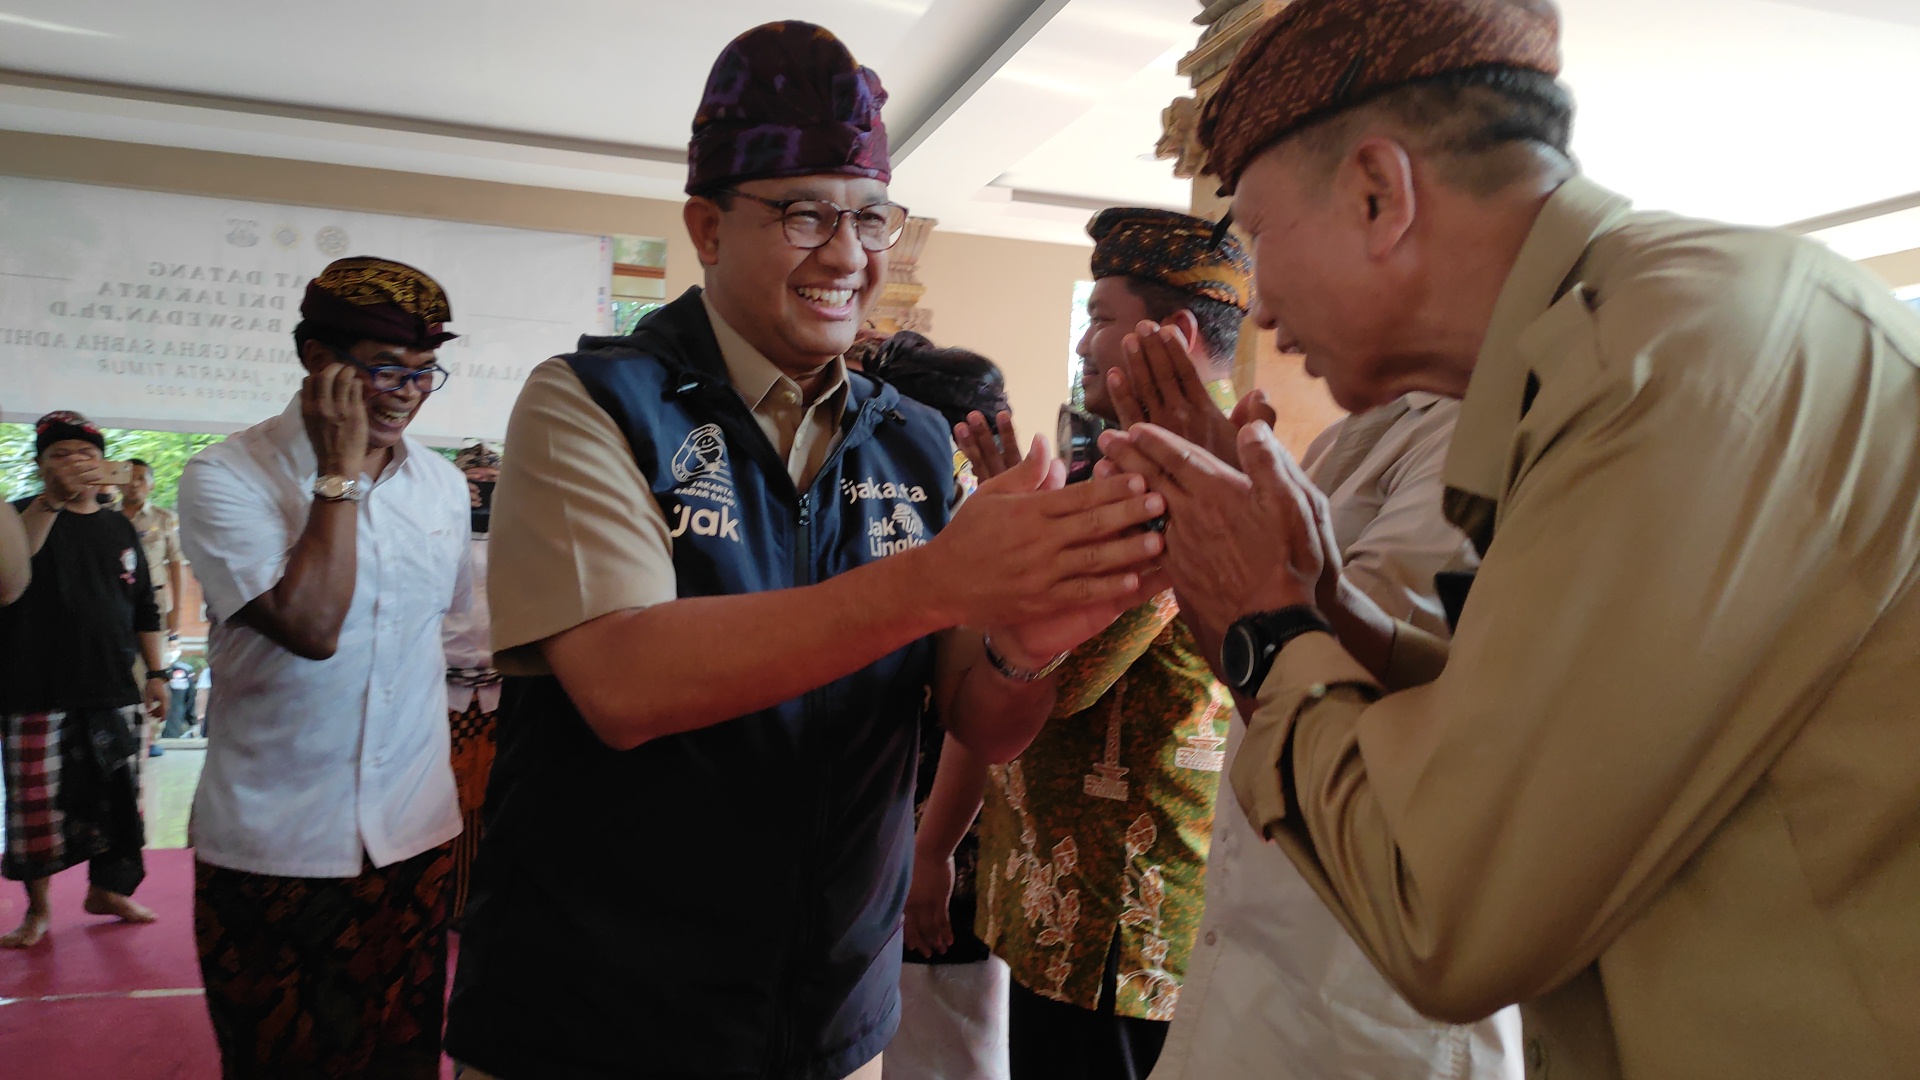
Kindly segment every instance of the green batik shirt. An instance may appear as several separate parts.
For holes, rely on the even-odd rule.
[[[978,932],[1021,985],[1041,995],[1091,1010],[1097,1008],[1109,947],[1119,935],[1117,1013],[1162,1022],[1172,1019],[1204,904],[1204,874],[1232,700],[1208,669],[1169,592],[1127,613],[1065,663],[1055,715],[1016,761],[992,768],[979,826]]]

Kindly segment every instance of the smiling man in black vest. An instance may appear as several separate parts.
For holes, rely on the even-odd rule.
[[[1064,487],[1064,469],[1041,454],[957,503],[949,431],[939,416],[842,362],[878,289],[907,212],[887,199],[888,164],[880,81],[823,28],[791,22],[758,27],[730,43],[715,64],[694,126],[685,217],[706,281],[619,339],[595,339],[535,370],[514,411],[493,521],[497,572],[490,583],[496,665],[509,675],[487,823],[450,1015],[448,1049],[470,1072],[501,1077],[760,1077],[820,1080],[872,1075],[897,1025],[901,914],[908,881],[917,721],[930,702],[955,738],[995,762],[1019,753],[1051,709],[1055,660],[1149,594],[1160,537],[1140,529],[1163,505],[1126,480]]]

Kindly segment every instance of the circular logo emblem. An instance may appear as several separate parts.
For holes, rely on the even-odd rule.
[[[727,474],[726,445],[718,424],[707,424],[693,430],[684,441],[671,462],[671,469],[678,483],[687,483],[697,478]]]
[[[350,240],[345,230],[335,226],[326,226],[317,231],[314,238],[317,249],[323,254],[333,257],[338,257],[344,254],[349,246]]]
[[[256,232],[257,223],[249,220],[230,219],[228,223],[230,227],[225,239],[230,245],[238,247],[252,247],[258,243],[259,238]]]

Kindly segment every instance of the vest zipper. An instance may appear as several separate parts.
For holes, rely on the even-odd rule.
[[[802,874],[799,902],[802,913],[783,976],[780,1001],[776,1016],[777,1029],[775,1073],[785,1073],[794,1065],[796,1032],[792,1009],[799,995],[800,969],[791,956],[809,946],[816,929],[813,906],[818,888],[810,865]],[[832,475],[853,434],[873,406],[871,400],[862,406],[862,415],[824,461],[808,490],[797,492],[795,534],[792,565],[793,587],[816,584],[812,557],[813,491],[821,477]],[[816,846],[825,832],[827,813],[827,795],[823,790],[814,797],[812,829],[808,837],[809,846]],[[818,690],[810,690],[802,696],[802,730],[810,729]],[[811,770],[815,764],[803,752],[799,767]]]
[[[794,957],[807,949],[813,930],[810,905],[815,891],[811,866],[802,870],[798,897],[791,898],[799,905],[801,914],[789,945],[789,953],[782,979],[781,998],[775,1015],[780,1037],[774,1041],[775,1050],[774,1073],[782,1073],[791,1068],[795,1052],[796,1023],[792,1011],[799,994],[800,966]],[[792,557],[792,586],[802,587],[813,583],[812,546],[813,506],[810,490],[797,492],[796,523]],[[805,755],[805,732],[812,724],[814,690],[802,694],[802,755],[798,766],[804,770],[810,768]],[[809,845],[817,842],[818,825],[807,839]]]
[[[797,497],[796,535],[793,552],[793,586],[798,587],[813,584],[811,552],[812,510],[811,492],[800,492]]]

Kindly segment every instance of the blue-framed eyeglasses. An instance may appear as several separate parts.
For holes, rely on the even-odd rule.
[[[431,394],[444,386],[450,373],[436,364],[420,368],[412,368],[402,365],[387,365],[369,366],[347,353],[335,350],[336,357],[354,366],[369,376],[375,395],[395,392],[410,384],[424,394]]]

